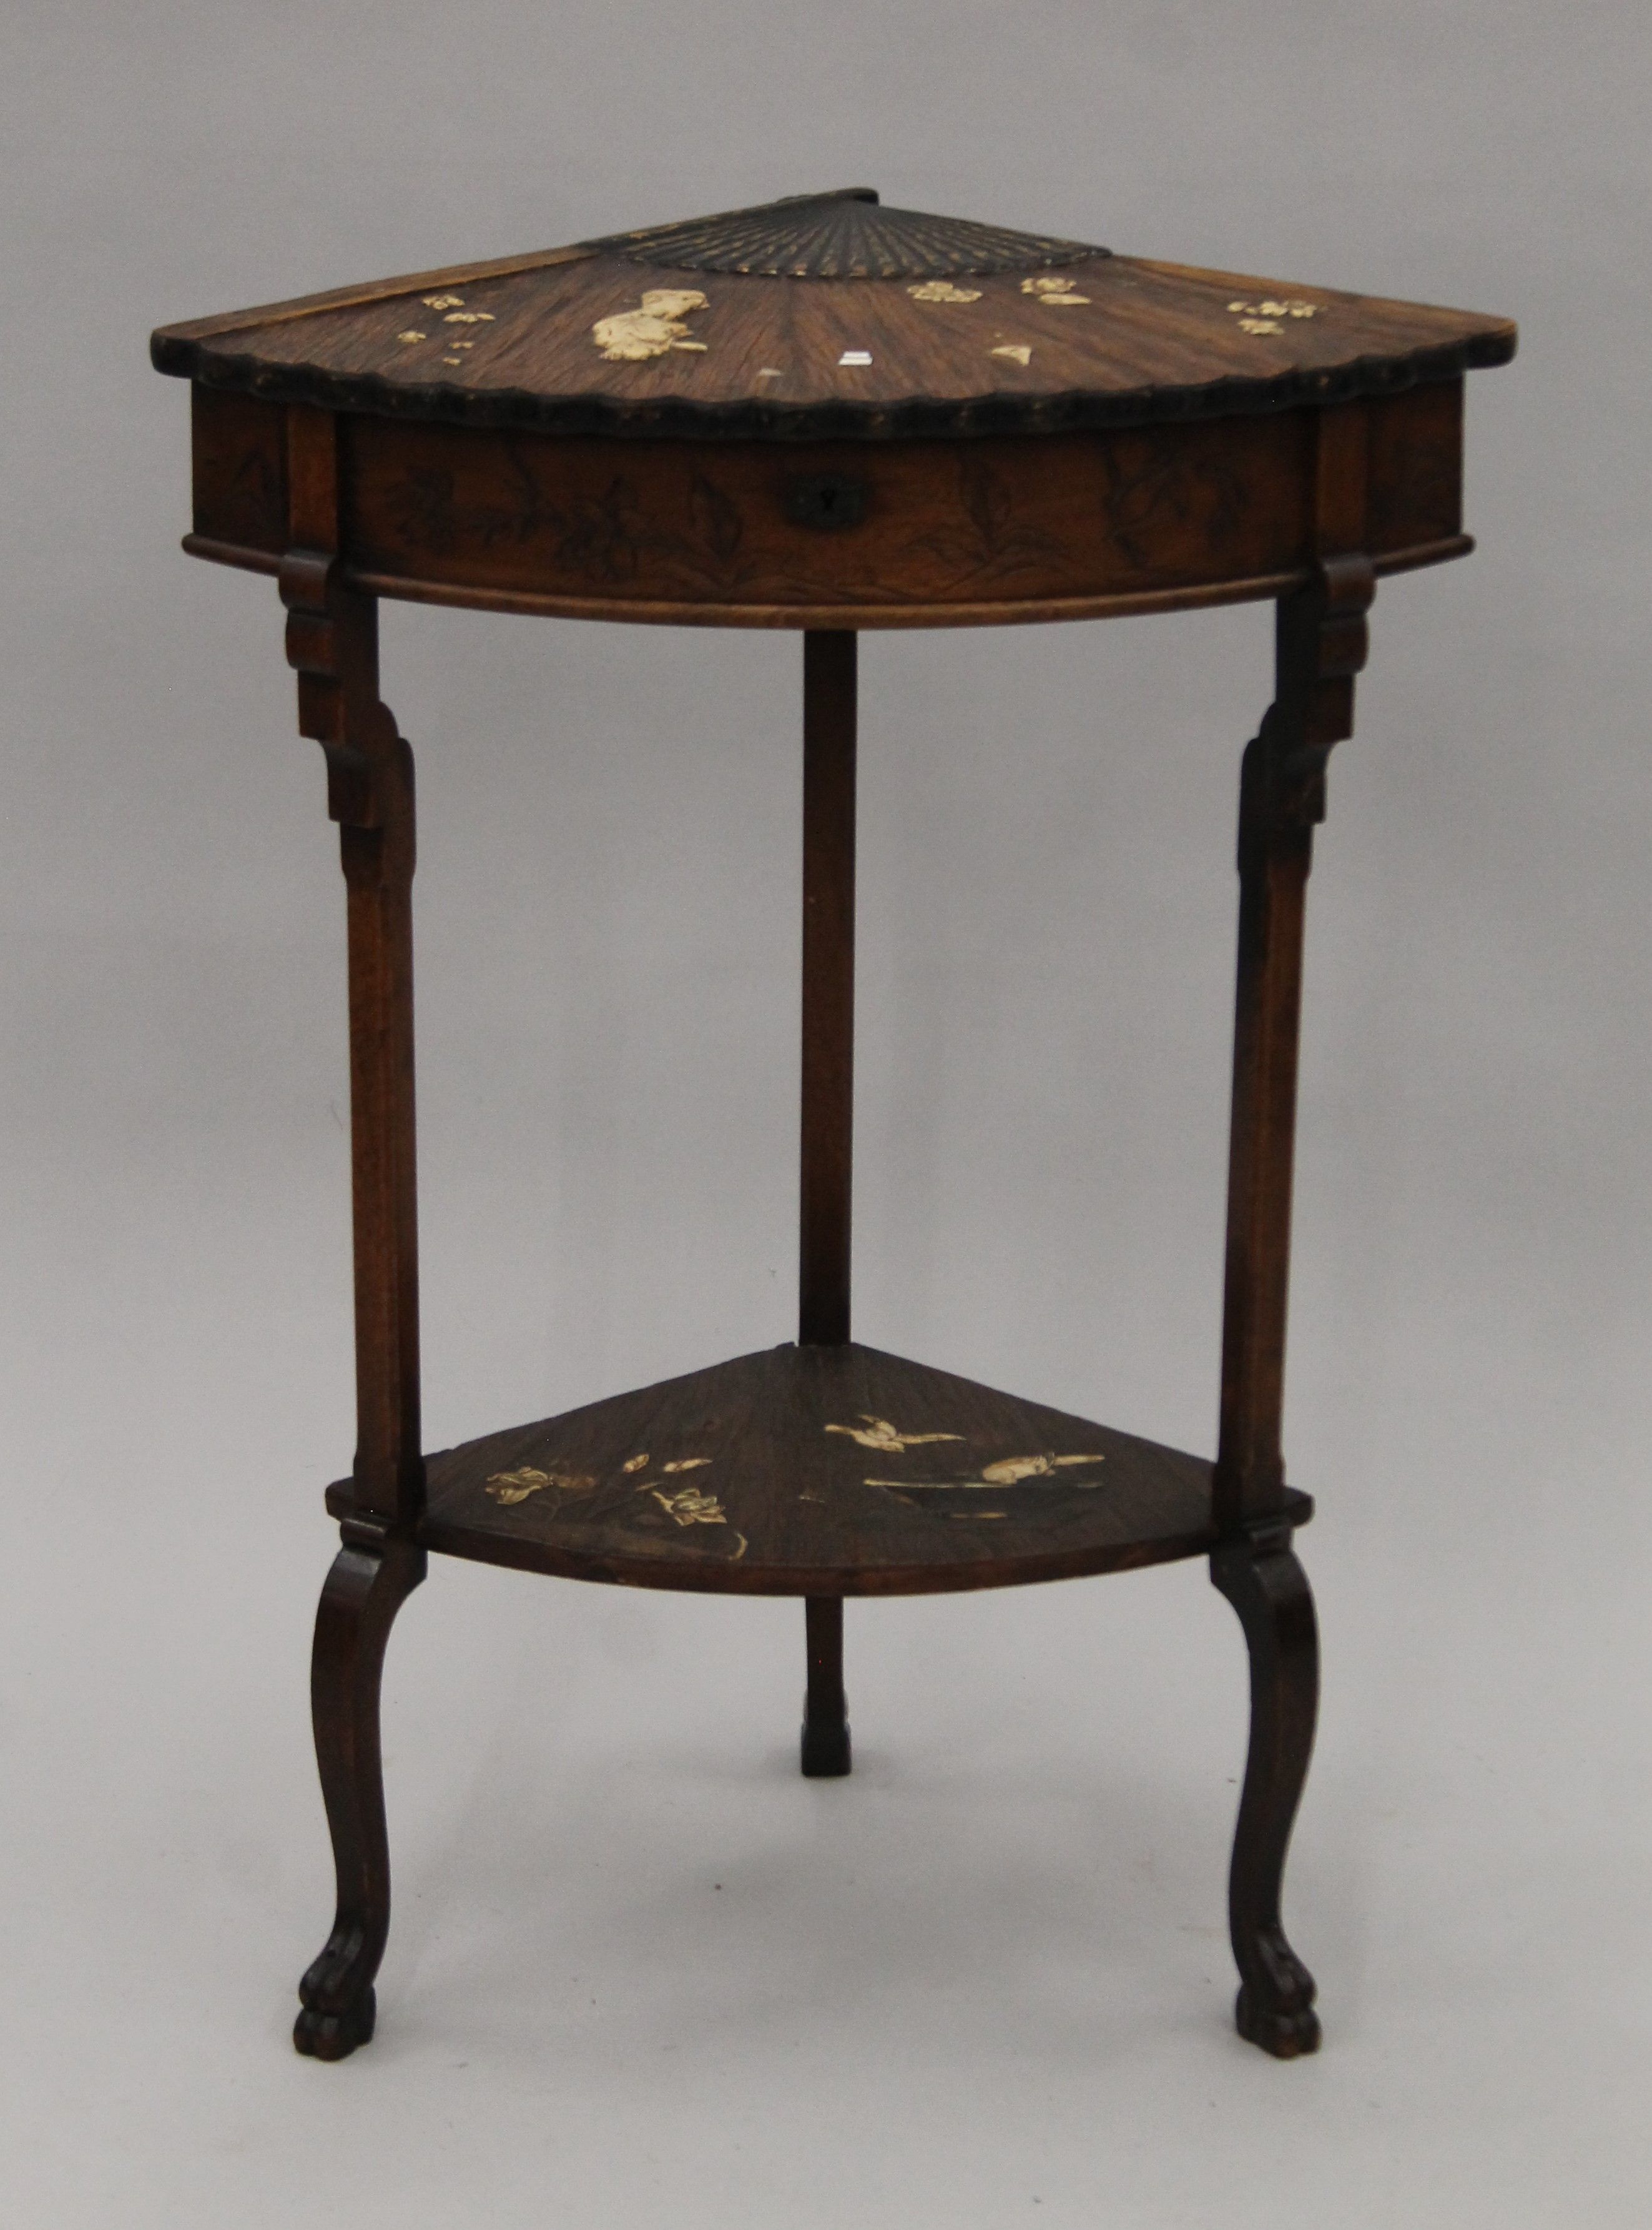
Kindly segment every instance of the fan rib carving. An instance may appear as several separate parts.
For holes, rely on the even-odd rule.
[[[840,280],[917,280],[1058,267],[1108,254],[1105,248],[978,222],[881,206],[865,188],[831,194],[804,197],[610,237],[588,245],[654,267],[772,277]]]

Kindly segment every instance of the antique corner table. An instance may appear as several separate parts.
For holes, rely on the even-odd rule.
[[[193,383],[193,554],[278,577],[303,732],[323,745],[347,887],[358,1445],[351,1477],[327,1493],[343,1537],[317,1617],[312,1707],[339,1884],[334,1931],[300,1985],[298,2048],[335,2059],[371,2038],[390,1898],[378,1705],[387,1632],[432,1552],[625,1585],[802,1596],[806,1605],[805,1774],[849,1770],[841,1650],[843,1597],[1013,1585],[1204,1556],[1249,1643],[1252,1723],[1229,1887],[1240,2033],[1281,2058],[1318,2044],[1313,1983],[1280,1924],[1283,1858],[1310,1751],[1318,1690],[1315,1616],[1292,1537],[1312,1505],[1284,1480],[1281,1424],[1303,899],[1330,748],[1347,735],[1376,579],[1460,556],[1462,376],[1513,356],[1515,329],[1500,319],[1118,255],[1089,245],[887,208],[854,188],[507,259],[343,289],[160,330],[152,361]],[[803,633],[802,1128],[799,1335],[790,1344],[429,1454],[420,1440],[410,893],[415,857],[412,757],[378,691],[376,604],[383,597],[568,617],[797,629]],[[1218,1447],[1213,1463],[859,1344],[849,1338],[856,630],[1102,617],[1268,597],[1277,603],[1275,691],[1240,774],[1238,964]]]

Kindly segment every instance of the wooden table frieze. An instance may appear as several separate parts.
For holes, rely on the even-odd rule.
[[[337,2059],[371,2038],[390,1898],[378,1703],[389,1629],[433,1552],[616,1584],[801,1596],[805,1605],[804,1773],[850,1771],[842,1653],[845,1598],[1030,1583],[1202,1555],[1239,1616],[1251,1664],[1251,1737],[1229,1886],[1240,2033],[1280,2058],[1317,2046],[1314,1985],[1281,1926],[1282,1867],[1313,1738],[1318,1681],[1314,1607],[1292,1540],[1313,1505],[1286,1480],[1281,1429],[1304,899],[1332,748],[1348,737],[1378,580],[1466,554],[1461,506],[1464,375],[1514,353],[1506,319],[1117,255],[1097,246],[887,208],[859,187],[207,319],[156,332],[155,364],[192,383],[193,554],[277,578],[303,733],[321,744],[346,882],[358,1428],[352,1471],[327,1491],[342,1541],[321,1597],[312,1666],[315,1739],[339,1879],[334,1930],[301,1983],[298,2048]],[[379,693],[377,603],[384,598],[621,622],[793,628],[803,634],[803,984],[797,1342],[431,1453],[420,1428],[411,909],[416,846],[413,755]],[[1275,691],[1241,763],[1240,900],[1221,1394],[1214,1460],[1175,1450],[860,1344],[850,1336],[857,634],[865,628],[1056,622],[1268,598],[1275,603]]]

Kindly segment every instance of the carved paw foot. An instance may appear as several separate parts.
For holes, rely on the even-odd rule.
[[[1321,2041],[1320,2021],[1313,2008],[1317,1988],[1313,1976],[1280,1935],[1264,1936],[1257,1947],[1262,1975],[1252,1975],[1241,1986],[1236,2003],[1236,2025],[1240,2035],[1277,2058],[1289,2059],[1316,2052]]]
[[[806,1719],[803,1724],[801,1745],[801,1769],[805,1777],[836,1777],[849,1775],[851,1770],[850,1731],[846,1721],[812,1724]]]
[[[1253,2003],[1251,1992],[1242,1985],[1236,2001],[1236,2026],[1239,2035],[1277,2058],[1287,2059],[1312,2053],[1319,2049],[1322,2034],[1320,2019],[1310,2004],[1293,2008],[1260,2007]]]
[[[371,1985],[340,2011],[326,2011],[307,2005],[300,2012],[294,2027],[294,2043],[298,2053],[331,2062],[344,2059],[372,2038],[376,2021],[376,1995]]]
[[[302,2008],[295,2024],[293,2040],[299,2053],[326,2060],[342,2059],[372,2038],[376,2022],[376,1997],[371,1979],[378,1962],[376,1951],[370,1957],[359,1930],[345,1926],[338,1930],[305,1974],[298,1988]]]

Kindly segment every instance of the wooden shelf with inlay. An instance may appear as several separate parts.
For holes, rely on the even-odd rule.
[[[1281,2059],[1316,2047],[1315,1988],[1279,1917],[1285,1853],[1313,1736],[1318,1659],[1313,1601],[1292,1541],[1312,1505],[1287,1483],[1281,1440],[1303,902],[1331,748],[1347,735],[1378,579],[1462,558],[1464,377],[1514,353],[1506,319],[1120,255],[1101,245],[890,208],[855,188],[171,325],[152,337],[153,363],[192,385],[193,554],[278,579],[304,734],[322,744],[348,891],[358,1440],[352,1473],[327,1494],[342,1537],[316,1619],[312,1709],[339,1883],[334,1931],[300,1985],[299,2050],[338,2059],[371,2038],[390,1901],[378,1717],[383,1653],[397,1609],[436,1552],[614,1584],[804,1598],[803,1772],[842,1777],[851,1765],[842,1663],[845,1597],[1004,1587],[1201,1556],[1238,1613],[1250,1657],[1251,1742],[1229,1886],[1240,2033]],[[420,1423],[411,905],[415,851],[412,756],[378,690],[380,598],[613,622],[792,629],[803,635],[803,961],[798,1341],[425,1456]],[[850,1334],[857,631],[1053,622],[1274,600],[1275,693],[1241,765],[1239,929],[1218,1444],[1209,1461],[853,1343]]]
[[[810,1596],[920,1594],[1055,1580],[1208,1554],[1217,1540],[1210,1461],[987,1388],[967,1379],[853,1343],[833,1347],[781,1345],[428,1456],[428,1502],[416,1537],[427,1550],[577,1578],[670,1589]],[[349,1515],[350,1481],[329,1491],[335,1514]],[[1290,1518],[1299,1524],[1312,1512],[1308,1497],[1290,1492]]]

